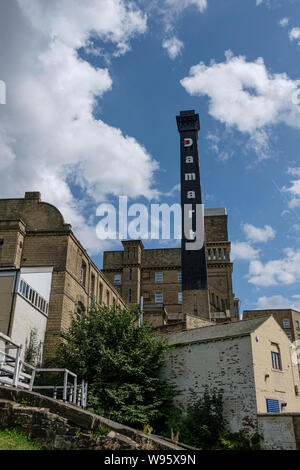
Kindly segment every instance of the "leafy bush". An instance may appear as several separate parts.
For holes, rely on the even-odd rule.
[[[167,437],[176,436],[176,440],[199,449],[208,450],[250,450],[259,449],[260,438],[257,434],[251,437],[244,431],[236,433],[231,433],[226,430],[227,423],[223,415],[223,391],[215,389],[210,390],[206,388],[202,397],[198,398],[194,392],[191,393],[191,402],[184,414],[181,409],[174,407],[171,412],[166,424],[166,429],[161,432]]]
[[[93,305],[88,313],[80,318],[73,321],[70,327],[64,334],[65,342],[60,345],[57,353],[56,364],[61,367],[65,367],[74,372],[89,383],[88,408],[93,412],[119,422],[140,427],[149,424],[153,426],[159,421],[165,421],[169,406],[177,393],[175,386],[160,379],[158,373],[168,347],[165,342],[155,336],[152,326],[146,324],[138,326],[138,313],[134,311],[123,310],[113,307],[109,308],[105,306]]]

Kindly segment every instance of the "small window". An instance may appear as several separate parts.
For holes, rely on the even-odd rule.
[[[133,275],[132,268],[130,268],[129,271],[129,280],[132,281],[133,279]]]
[[[222,258],[222,251],[220,247],[218,250],[218,259],[221,260]]]
[[[106,292],[106,305],[109,306],[110,304],[110,294],[108,290]]]
[[[227,258],[227,250],[225,247],[223,251],[224,253],[224,260],[228,259]]]
[[[155,303],[158,304],[162,304],[163,302],[163,293],[161,292],[156,292],[155,295]]]
[[[283,327],[286,328],[290,328],[290,320],[288,319],[283,319]]]
[[[178,283],[182,283],[182,273],[180,270],[178,273]]]
[[[84,307],[80,302],[77,307],[76,314],[77,320],[81,320],[82,318],[82,316],[84,312]]]
[[[279,352],[275,352],[273,351],[271,352],[272,362],[272,368],[277,370],[281,370],[281,367],[280,356]]]
[[[83,261],[82,264],[81,269],[80,282],[83,285],[85,285],[86,275],[86,265]]]
[[[211,249],[208,249],[208,260],[211,260]]]
[[[95,294],[95,276],[93,273],[91,276],[91,294],[93,298]]]
[[[0,247],[3,246],[4,242],[4,239],[0,239]]]
[[[212,226],[216,225],[214,223],[214,221],[212,218],[210,221],[210,225]]]
[[[280,407],[279,400],[270,399],[266,399],[266,405],[268,414],[269,413],[280,413]]]
[[[299,321],[296,321],[296,329],[299,329]]]
[[[163,281],[163,273],[161,272],[156,272],[155,275],[155,283],[162,283]]]
[[[286,333],[286,334],[290,341],[292,341],[292,334],[289,332]]]
[[[217,258],[217,250],[215,249],[213,249],[213,260],[216,260]]]
[[[118,285],[117,286],[121,285],[121,274],[116,274],[114,277],[114,285]]]
[[[99,286],[99,303],[102,303],[103,293],[103,285],[100,281]]]
[[[132,289],[129,289],[128,292],[128,301],[131,302],[132,302]]]
[[[182,292],[178,292],[178,304],[181,305],[182,303]]]

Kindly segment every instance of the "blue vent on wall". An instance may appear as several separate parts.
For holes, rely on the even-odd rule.
[[[269,413],[280,413],[280,409],[279,400],[270,399],[266,399],[267,411]]]

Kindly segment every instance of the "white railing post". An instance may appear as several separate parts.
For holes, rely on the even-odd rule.
[[[63,401],[66,402],[67,400],[67,386],[68,376],[68,372],[66,369],[64,372],[64,382],[63,397]]]
[[[15,365],[13,379],[13,386],[16,387],[18,386],[19,378],[20,364],[21,346],[20,346],[16,348],[16,352]]]

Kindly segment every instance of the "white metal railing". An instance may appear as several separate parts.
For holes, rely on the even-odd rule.
[[[21,360],[21,356],[22,346],[16,343],[10,338],[0,332],[0,384],[25,389],[29,391],[38,391],[43,394],[51,393],[52,398],[71,403],[86,409],[87,399],[87,394],[88,384],[84,380],[78,385],[78,378],[76,374],[66,369],[49,369],[37,368]],[[49,378],[49,374],[54,373],[58,374],[63,373],[63,385],[35,385],[37,374],[47,373]],[[69,377],[72,377],[73,381],[69,382]]]

